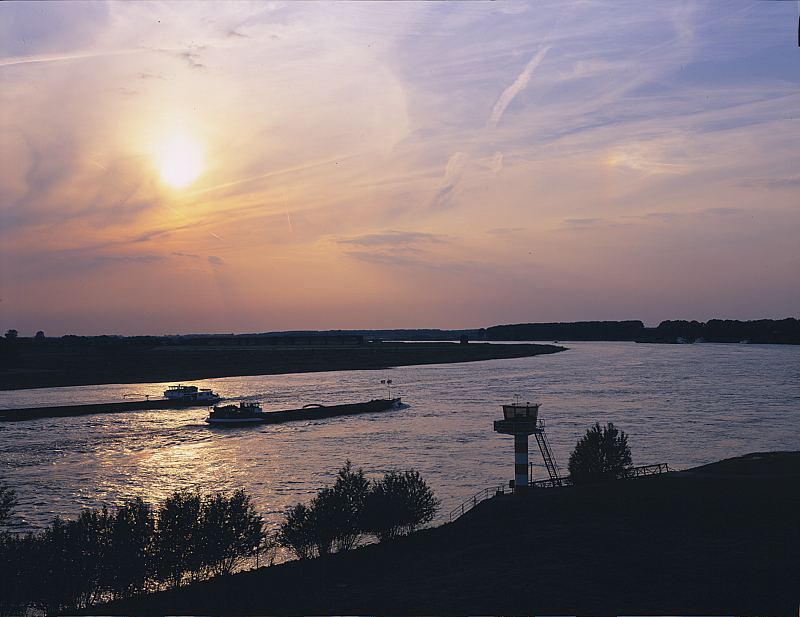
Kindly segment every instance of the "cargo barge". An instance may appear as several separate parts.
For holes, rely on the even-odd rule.
[[[147,410],[169,409],[191,407],[208,407],[208,402],[196,400],[181,400],[156,399],[152,400],[141,400],[105,403],[73,405],[7,409],[0,409],[0,422],[7,421],[19,421],[53,417],[67,417],[105,413],[115,413],[132,411]]]
[[[335,405],[309,404],[302,408],[267,412],[263,412],[259,403],[248,402],[235,405],[215,406],[206,421],[213,426],[239,426],[251,424],[271,424],[305,420],[313,420],[332,417],[390,410],[398,407],[402,401],[399,397],[388,399],[375,399],[367,402]]]
[[[72,405],[34,407],[7,409],[0,409],[0,422],[29,420],[52,417],[67,417],[106,413],[115,413],[132,411],[170,409],[202,406],[207,407],[221,400],[220,396],[209,389],[200,389],[195,386],[178,385],[169,387],[164,392],[165,399],[154,399]]]

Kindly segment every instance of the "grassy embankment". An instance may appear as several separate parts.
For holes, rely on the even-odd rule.
[[[104,607],[104,611],[153,614],[536,614],[796,614],[800,592],[800,523],[800,452],[749,455],[674,474],[560,489],[543,489],[525,497],[509,496],[490,499],[453,523],[418,533],[385,545],[372,545],[350,552],[302,562],[290,562]]]
[[[234,345],[196,346],[164,345],[149,347],[40,346],[34,345],[20,346],[13,367],[0,371],[0,390],[94,384],[181,381],[219,377],[340,370],[377,369],[408,365],[449,363],[532,356],[563,351],[563,346],[525,344],[509,345],[438,343],[402,343],[392,342],[345,346],[238,346]]]

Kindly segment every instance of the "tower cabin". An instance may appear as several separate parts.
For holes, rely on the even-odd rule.
[[[496,432],[515,435],[520,434],[526,436],[537,432],[538,415],[540,404],[532,404],[528,402],[524,404],[509,404],[503,405],[503,420],[498,420],[494,422],[494,429]]]

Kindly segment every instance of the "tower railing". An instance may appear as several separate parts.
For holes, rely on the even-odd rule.
[[[613,478],[619,480],[662,474],[674,471],[667,463],[654,464],[631,467],[624,469]],[[562,477],[558,476],[540,480],[534,480],[534,476],[533,472],[535,465],[532,461],[529,465],[529,486],[533,488],[547,488],[572,485],[572,479],[568,476]]]
[[[498,485],[496,486],[488,487],[480,491],[465,501],[459,506],[452,510],[449,514],[449,521],[452,522],[476,506],[482,501],[488,498],[509,493],[512,490],[504,485]]]

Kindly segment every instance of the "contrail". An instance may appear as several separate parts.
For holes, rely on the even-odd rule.
[[[67,55],[55,55],[49,54],[18,57],[0,60],[0,67],[11,66],[34,63],[54,62],[85,59],[108,56],[121,55],[144,52],[153,50],[142,48],[135,48],[110,51],[98,51]]]
[[[495,104],[487,122],[487,127],[493,128],[496,127],[506,109],[516,95],[526,87],[530,79],[532,73],[543,59],[550,48],[550,44],[541,48],[531,59],[512,84],[507,88],[503,92]]]
[[[298,172],[308,170],[345,160],[355,159],[358,155],[349,155],[345,157],[337,157],[329,159],[272,171],[250,177],[232,181],[201,189],[196,190],[186,194],[187,198],[226,188],[243,184],[280,175]]]

